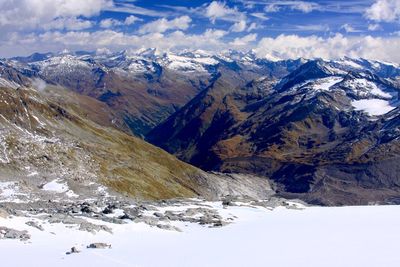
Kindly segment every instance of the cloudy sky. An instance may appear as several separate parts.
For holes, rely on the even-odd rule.
[[[18,55],[26,55],[36,52],[71,50],[109,51],[155,47],[163,51],[189,49],[198,49],[217,51],[228,49],[247,50],[253,49],[259,57],[284,58],[312,57],[333,58],[346,56],[370,58],[396,62],[400,62],[400,0],[326,0],[316,1],[235,0],[225,1],[182,0],[14,0],[0,0],[0,57],[8,57]]]

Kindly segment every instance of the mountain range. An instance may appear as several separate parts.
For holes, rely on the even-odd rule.
[[[118,191],[141,197],[158,198],[209,194],[210,185],[219,181],[229,184],[228,174],[239,173],[254,178],[231,182],[240,185],[229,191],[239,191],[249,187],[259,195],[265,180],[272,184],[277,194],[287,197],[300,198],[314,204],[333,205],[399,202],[400,192],[399,158],[400,146],[400,67],[396,64],[371,60],[346,58],[335,60],[311,59],[297,59],[274,61],[259,58],[252,52],[227,51],[215,55],[204,51],[183,51],[179,53],[162,53],[154,49],[131,52],[126,51],[102,54],[86,52],[46,53],[0,60],[0,85],[2,89],[3,164],[9,163],[14,154],[13,164],[2,170],[4,176],[13,173],[27,175],[21,168],[30,164],[36,169],[40,164],[33,161],[43,157],[40,167],[51,171],[48,175],[64,172],[65,176],[82,177],[78,171],[91,164],[81,160],[87,156],[96,162],[92,170],[102,183],[110,185]],[[65,166],[55,166],[63,161],[65,165],[83,164],[83,166],[65,173]],[[17,159],[16,154],[26,154],[26,159]],[[146,141],[176,156],[177,158],[147,143]],[[28,144],[34,144],[28,153]],[[45,158],[54,154],[53,160]]]

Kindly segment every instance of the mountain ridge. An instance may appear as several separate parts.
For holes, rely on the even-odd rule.
[[[60,95],[52,94],[59,102],[66,94],[75,99],[64,104],[82,116],[104,127],[112,127],[130,134],[135,134],[168,151],[184,161],[208,171],[254,175],[274,183],[277,191],[282,195],[303,198],[309,202],[328,205],[357,204],[372,202],[391,202],[398,194],[397,169],[393,164],[396,160],[399,143],[399,68],[395,65],[372,60],[343,58],[339,60],[308,60],[300,59],[275,62],[256,58],[254,54],[231,51],[227,54],[216,56],[202,51],[198,53],[187,51],[177,54],[162,54],[155,50],[145,50],[133,55],[125,51],[112,54],[96,54],[88,52],[34,55],[26,59],[13,59],[0,62],[0,80],[6,87],[15,88],[33,86],[40,90],[47,87],[62,88]],[[261,180],[252,185],[262,184]]]
[[[265,176],[277,183],[278,190],[283,194],[306,199],[311,202],[329,204],[360,204],[384,198],[385,190],[389,198],[397,194],[398,180],[396,166],[391,166],[398,158],[394,152],[386,153],[386,148],[397,152],[399,148],[398,135],[382,145],[380,136],[388,131],[381,123],[385,121],[385,114],[393,113],[395,122],[399,103],[399,88],[386,78],[382,78],[366,70],[356,70],[352,67],[348,68],[335,66],[330,62],[318,60],[306,62],[275,85],[266,89],[261,82],[255,87],[263,88],[264,94],[254,103],[246,97],[246,87],[239,89],[214,88],[223,95],[218,98],[213,97],[216,93],[210,95],[208,99],[213,99],[218,108],[214,108],[213,116],[202,123],[206,130],[197,130],[191,125],[186,125],[195,133],[205,133],[198,137],[179,132],[182,126],[160,124],[147,137],[149,141],[176,155],[183,160],[207,170],[217,170],[225,172],[244,172]],[[185,114],[195,114],[196,107],[187,105],[170,117],[177,121],[185,121]],[[199,94],[196,98],[199,106],[203,105],[207,98]],[[333,185],[340,181],[341,176],[347,177],[349,184]],[[191,140],[191,146],[186,145],[181,136]],[[373,150],[383,157],[372,155]],[[366,169],[370,171],[370,175],[363,173]],[[395,126],[390,131],[398,132]],[[331,193],[324,192],[331,189]],[[348,171],[342,172],[342,168]]]

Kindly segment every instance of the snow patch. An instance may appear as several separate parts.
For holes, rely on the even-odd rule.
[[[66,183],[65,182],[63,183],[58,179],[56,179],[48,183],[43,186],[43,190],[48,191],[52,191],[58,193],[63,193],[68,191],[69,189]]]
[[[66,195],[70,198],[77,198],[80,196],[74,192],[75,191],[69,190],[66,192]]]
[[[338,83],[344,79],[341,77],[329,77],[327,78],[319,79],[314,83],[313,88],[317,90],[328,90],[334,85]]]
[[[381,86],[379,86],[373,82],[366,79],[360,78],[356,79],[355,79],[344,81],[344,85],[352,90],[360,97],[366,97],[371,95],[380,97],[388,99],[390,99],[398,95],[397,94],[396,92],[385,92]]]
[[[38,172],[36,171],[34,171],[30,173],[26,176],[29,177],[30,177],[38,175]]]
[[[351,102],[351,103],[355,110],[365,111],[368,115],[373,116],[377,116],[385,114],[396,108],[396,107],[391,105],[389,101],[380,99],[362,99],[360,100],[356,100]]]
[[[22,202],[20,197],[27,196],[27,194],[21,193],[20,190],[18,183],[14,182],[0,182],[0,202],[18,202],[16,203]]]

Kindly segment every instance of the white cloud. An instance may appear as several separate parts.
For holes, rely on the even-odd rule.
[[[254,30],[259,28],[259,27],[256,23],[252,22],[254,23],[251,23],[247,30],[247,32],[250,32]]]
[[[371,20],[379,22],[393,22],[397,20],[400,20],[400,1],[398,0],[376,0],[374,4],[366,10],[365,15],[365,17]]]
[[[344,24],[339,28],[343,30],[347,33],[353,33],[360,32],[360,30],[355,29],[353,26],[347,23],[345,24]]]
[[[87,29],[93,27],[94,23],[94,22],[87,20],[79,19],[75,17],[70,17],[64,18],[66,17],[61,17],[55,19],[48,23],[42,24],[41,27],[46,30],[54,29],[63,30],[61,29],[74,30],[82,30]]]
[[[86,1],[78,0],[20,0],[16,1],[10,0],[0,0],[0,26],[3,30],[7,29],[11,30],[17,28],[29,29],[30,28],[41,28],[43,24],[51,24],[55,20],[62,18],[76,18],[80,16],[89,17],[99,14],[100,11],[113,5],[112,0],[84,0]]]
[[[142,21],[143,20],[133,15],[130,15],[123,21],[111,18],[104,19],[100,21],[100,27],[103,28],[108,29],[119,26],[126,25],[128,26],[133,24],[138,21]]]
[[[165,18],[159,19],[148,23],[144,25],[140,28],[139,32],[143,34],[148,33],[162,33],[169,30],[185,30],[189,28],[191,21],[192,21],[190,17],[186,16],[182,16],[171,20],[169,20]]]
[[[233,32],[242,32],[246,30],[247,24],[245,20],[240,20],[240,21],[233,24],[230,29]]]
[[[205,16],[209,18],[212,23],[215,23],[216,20],[222,20],[236,22],[245,19],[246,16],[236,8],[232,8],[228,7],[225,3],[216,1],[212,1],[206,8],[205,12]]]
[[[345,37],[341,34],[337,34],[332,37],[326,38],[315,36],[301,37],[297,35],[281,35],[275,38],[264,38],[260,40],[255,50],[258,56],[262,57],[269,56],[282,59],[299,58],[299,57],[308,58],[313,58],[336,59],[344,56],[357,57],[395,62],[400,63],[400,53],[398,53],[398,47],[400,47],[400,38],[396,37],[388,38],[377,38],[369,36],[359,37]]]
[[[118,1],[118,4],[111,6],[106,8],[106,10],[116,12],[120,12],[130,14],[140,15],[152,17],[164,17],[173,15],[173,13],[164,11],[158,11],[150,9],[140,7],[133,4],[131,3],[135,1],[126,2],[122,2]]]
[[[265,6],[265,11],[268,12],[277,12],[284,8],[287,8],[293,10],[299,11],[304,13],[308,13],[318,9],[321,7],[316,3],[312,2],[298,1],[276,1]]]
[[[98,49],[116,51],[124,49],[156,48],[162,51],[188,49],[202,49],[210,51],[218,51],[227,48],[227,44],[222,40],[229,32],[221,30],[209,29],[200,34],[186,34],[181,31],[175,31],[167,34],[159,33],[151,33],[143,35],[129,34],[107,29],[93,32],[72,31],[68,32],[51,31],[40,34],[34,34],[26,35],[15,33],[10,34],[7,36],[0,36],[0,57],[7,57],[21,55],[27,55],[36,52],[60,51],[66,48],[72,51],[81,50],[94,51]]]
[[[96,51],[96,55],[108,55],[112,54],[112,51],[110,49],[102,47],[103,48],[97,48]]]
[[[323,31],[327,31],[329,30],[329,26],[327,25],[315,24],[313,25],[296,25],[295,28],[301,31],[316,31],[314,32]]]
[[[125,25],[131,25],[137,22],[137,21],[141,21],[143,20],[133,15],[131,15],[127,17],[124,22]]]
[[[239,47],[248,46],[249,44],[250,43],[256,41],[257,37],[257,34],[253,33],[255,34],[249,34],[243,37],[239,38],[235,38],[234,41],[230,42],[229,44],[233,46]]]
[[[264,20],[265,21],[270,19],[263,13],[255,12],[256,13],[251,13],[250,15],[257,18],[261,20]]]
[[[378,24],[369,24],[368,26],[368,30],[371,31],[375,31],[382,30],[382,27]]]
[[[124,25],[124,23],[122,21],[110,18],[106,18],[108,19],[104,19],[100,21],[100,27],[103,28],[112,28],[118,26]]]
[[[11,33],[6,36],[0,36],[0,57],[8,56],[25,55],[36,52],[60,51],[66,48],[72,51],[77,50],[86,50],[107,49],[114,51],[125,49],[134,49],[155,47],[161,51],[189,49],[201,49],[215,52],[234,47],[241,50],[254,49],[259,57],[264,57],[284,59],[290,59],[302,57],[307,58],[316,58],[335,59],[345,56],[366,58],[400,63],[400,55],[399,51],[400,43],[400,36],[394,34],[390,37],[383,38],[367,36],[353,36],[349,37],[339,34],[327,38],[319,37],[314,35],[303,37],[296,35],[280,35],[275,38],[263,38],[257,43],[257,34],[250,34],[237,38],[230,42],[226,42],[225,37],[230,33],[222,30],[209,29],[200,34],[186,34],[181,31],[175,31],[167,34],[159,33],[151,33],[143,35],[128,34],[111,30],[104,30],[92,32],[80,32],[76,31],[64,32],[53,31],[40,34],[34,34],[24,35],[16,33]]]

